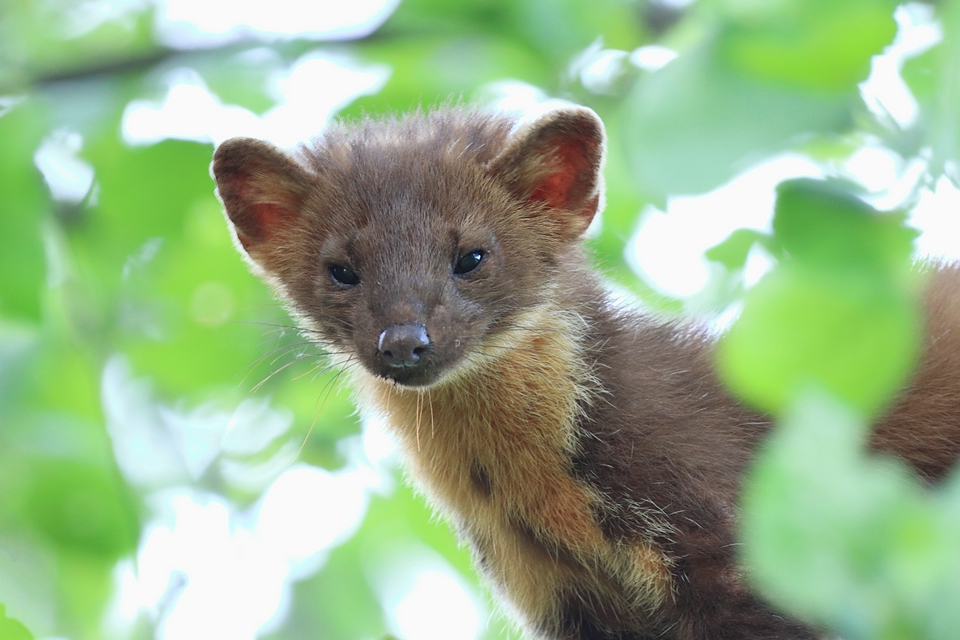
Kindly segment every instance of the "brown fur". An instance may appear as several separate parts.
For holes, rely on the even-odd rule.
[[[745,587],[734,558],[737,496],[742,472],[770,422],[731,399],[713,375],[711,338],[691,327],[654,320],[615,301],[588,265],[577,241],[601,205],[602,126],[591,111],[570,108],[523,126],[510,117],[453,109],[331,130],[289,156],[257,140],[233,139],[217,149],[212,170],[238,245],[259,274],[276,287],[306,330],[350,373],[362,411],[384,417],[398,439],[412,477],[472,548],[478,566],[533,637],[561,640],[814,638],[815,631],[775,613]],[[941,478],[960,450],[956,373],[960,371],[960,312],[956,271],[944,270],[930,291],[928,352],[917,375],[877,430],[874,445],[903,455],[929,480]],[[460,260],[477,250],[483,261],[458,272]],[[391,351],[414,346],[417,354],[394,360]],[[357,281],[337,279],[345,268]]]
[[[913,378],[884,417],[878,423],[874,431],[871,444],[875,449],[895,452],[909,461],[923,479],[933,483],[942,480],[960,455],[960,367],[960,271],[955,267],[940,267],[932,274],[926,297],[926,333],[922,357]]]
[[[536,620],[559,620],[558,591],[574,591],[585,584],[628,611],[654,611],[666,600],[670,581],[667,562],[642,538],[617,548],[605,538],[595,519],[604,498],[572,475],[571,458],[577,454],[576,422],[582,414],[577,402],[593,403],[596,382],[578,353],[576,318],[564,318],[563,310],[544,308],[521,321],[524,327],[508,338],[527,348],[510,348],[511,358],[496,358],[461,375],[456,382],[421,391],[400,388],[368,376],[360,377],[361,406],[378,408],[397,429],[401,447],[413,475],[442,512],[452,515],[462,535],[470,540],[490,578],[524,616]],[[585,568],[599,565],[618,579],[614,588]],[[474,478],[479,467],[486,478],[479,487]]]

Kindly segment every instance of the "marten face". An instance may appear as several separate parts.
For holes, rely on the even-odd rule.
[[[516,216],[516,209],[505,190],[484,179],[478,167],[447,167],[406,162],[368,171],[356,157],[349,171],[364,176],[364,187],[333,200],[320,186],[305,217],[305,235],[318,239],[302,254],[296,284],[287,290],[295,309],[321,334],[324,343],[341,353],[350,354],[368,373],[411,387],[437,383],[478,349],[486,336],[506,329],[518,311],[536,304],[550,278],[548,265],[509,227],[508,220]],[[436,197],[437,184],[444,184],[443,197]],[[390,155],[388,150],[381,150],[379,158]]]
[[[515,328],[524,311],[544,303],[563,255],[582,233],[599,206],[598,174],[602,153],[602,128],[591,111],[572,109],[559,112],[511,136],[512,119],[451,111],[390,123],[366,123],[356,130],[338,129],[300,149],[295,159],[265,143],[247,139],[231,139],[218,149],[212,169],[238,242],[258,272],[278,288],[309,335],[346,361],[358,363],[368,374],[406,386],[421,387],[441,383],[479,358],[499,356],[490,338]]]

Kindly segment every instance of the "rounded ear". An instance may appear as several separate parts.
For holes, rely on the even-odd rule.
[[[253,258],[271,250],[278,237],[278,233],[292,225],[298,217],[311,181],[306,171],[278,148],[269,143],[251,138],[233,138],[224,142],[216,149],[211,167],[211,173],[217,184],[217,192],[242,248]]]
[[[511,192],[525,204],[543,211],[555,224],[564,238],[575,239],[583,233],[603,204],[603,184],[601,172],[604,156],[605,136],[602,122],[592,110],[582,107],[570,107],[556,110],[521,128],[501,154],[490,163],[490,170],[495,178],[506,183]]]

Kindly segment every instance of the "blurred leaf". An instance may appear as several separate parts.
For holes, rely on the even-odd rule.
[[[631,174],[622,159],[626,157],[625,138],[621,132],[625,125],[618,100],[611,105],[593,105],[603,120],[607,136],[606,164],[604,168],[604,184],[606,195],[606,204],[601,214],[600,234],[586,239],[593,256],[593,262],[603,271],[604,275],[619,286],[631,291],[646,303],[661,311],[677,313],[680,309],[679,302],[654,290],[635,273],[626,259],[625,245],[637,227],[639,215],[645,204]]]
[[[212,92],[226,104],[239,105],[261,115],[275,105],[276,101],[270,93],[272,75],[287,69],[287,63],[275,50],[263,47],[256,47],[231,55],[210,56],[195,58],[191,65],[204,80]]]
[[[81,134],[89,147],[89,142],[105,139],[116,139],[120,130],[120,121],[127,101],[141,95],[142,84],[136,74],[127,75],[97,74],[80,80],[48,83],[36,89],[37,98],[50,115],[50,120],[57,123],[58,127]],[[81,153],[81,158],[87,154]]]
[[[96,6],[85,0],[61,0],[57,2],[36,2],[32,0],[6,0],[0,7],[0,94],[37,79],[63,78],[88,73],[92,70],[107,71],[123,67],[125,63],[141,61],[163,55],[153,38],[153,5],[146,3],[116,3]]]
[[[232,244],[217,202],[210,193],[197,202],[179,228],[164,236],[152,258],[129,271],[125,296],[132,312],[124,321],[126,350],[137,371],[151,373],[168,393],[188,396],[192,391],[226,383],[239,384],[261,353],[256,344],[273,332],[255,324],[242,322],[242,318],[251,316],[251,308],[271,305],[266,287],[250,275]],[[136,326],[145,320],[146,326]]]
[[[33,640],[33,635],[28,631],[26,627],[16,620],[6,616],[5,606],[0,603],[0,640]]]
[[[635,4],[616,0],[594,0],[588,3],[577,0],[404,0],[381,30],[381,34],[402,36],[411,41],[422,38],[426,34],[470,34],[483,40],[508,39],[533,52],[556,68],[565,66],[574,55],[600,37],[608,47],[630,50],[639,45],[643,36],[642,12]],[[499,79],[512,76],[504,73]]]
[[[112,561],[134,548],[139,527],[136,501],[116,471],[102,425],[51,412],[17,415],[4,440],[3,471],[0,476],[5,501],[0,509],[0,519],[8,522],[12,519],[32,527],[48,542],[56,544],[63,550],[74,550]]]
[[[868,413],[876,411],[907,376],[918,348],[917,329],[920,319],[910,297],[884,288],[864,278],[839,276],[833,278],[792,265],[780,265],[749,292],[743,313],[719,347],[719,369],[726,383],[750,403],[766,411],[779,412],[785,408],[798,389],[817,379],[839,397]]]
[[[928,148],[931,178],[935,179],[947,171],[956,184],[960,177],[956,168],[960,160],[960,116],[957,111],[957,106],[960,102],[960,4],[953,2],[936,3],[936,9],[941,21],[943,37],[939,43],[921,55],[907,59],[903,64],[901,75],[918,101],[920,107],[914,146]]]
[[[49,198],[40,173],[33,165],[33,154],[40,145],[46,124],[43,110],[34,100],[26,99],[5,113],[0,109],[0,186],[3,198],[0,204],[0,272],[7,276],[0,278],[0,315],[34,321],[39,320],[41,293],[45,284],[45,260],[40,235],[40,222],[49,211]]]
[[[891,459],[864,459],[862,452],[867,432],[866,424],[846,407],[811,386],[799,395],[759,456],[744,492],[743,555],[755,583],[782,608],[830,627],[849,640],[883,638],[899,639],[955,637],[960,610],[950,605],[944,613],[937,610],[945,595],[956,595],[960,586],[960,547],[955,534],[960,503],[949,504],[924,494],[902,464]],[[941,626],[941,632],[936,631],[930,621],[937,619]]]
[[[392,73],[385,87],[377,94],[359,99],[341,113],[345,116],[355,116],[365,113],[393,113],[437,106],[438,102],[469,98],[481,85],[509,78],[517,79],[538,85],[550,82],[548,67],[531,50],[516,40],[497,35],[474,34],[423,36],[412,38],[375,39],[358,47],[363,60],[391,65]]]
[[[113,560],[135,549],[139,525],[133,501],[119,477],[113,472],[91,465],[64,459],[51,458],[47,460],[36,460],[29,466],[32,477],[25,507],[32,523],[58,546]]]
[[[774,153],[798,146],[811,136],[830,135],[846,131],[853,125],[852,113],[860,107],[860,99],[855,86],[835,91],[806,91],[801,88],[764,82],[725,65],[717,54],[717,41],[708,39],[657,71],[641,77],[624,104],[629,161],[637,184],[658,202],[665,202],[665,197],[706,192]]]
[[[507,0],[403,0],[381,29],[379,35],[391,35],[395,33],[420,35],[426,32],[454,32],[472,29],[482,25],[493,25],[502,24],[502,13]]]
[[[27,372],[29,388],[25,390],[21,400],[32,409],[50,410],[99,422],[101,415],[99,389],[100,362],[90,355],[85,346],[74,341],[72,336],[62,336],[58,339],[46,334],[41,347],[32,363],[32,370]]]
[[[91,141],[85,157],[94,165],[100,190],[99,201],[84,225],[74,230],[75,243],[81,240],[97,253],[90,255],[100,261],[108,261],[114,278],[119,278],[121,268],[129,257],[151,238],[166,238],[182,231],[185,218],[196,201],[203,198],[212,199],[213,183],[207,170],[213,153],[209,145],[173,140],[166,141],[146,147],[127,147],[114,134]]]
[[[771,238],[767,235],[753,229],[742,228],[734,231],[722,242],[707,250],[704,254],[707,259],[721,263],[729,269],[738,269],[744,267],[750,250],[756,244],[766,245]]]
[[[742,2],[738,0],[719,0],[726,13],[731,19],[718,44],[719,51],[731,65],[757,78],[776,83],[784,83],[816,90],[831,91],[842,90],[866,79],[870,69],[870,59],[893,40],[897,28],[892,15],[897,3],[886,0],[848,0],[840,4],[827,0],[775,0],[768,2]]]
[[[594,0],[590,2],[579,0],[521,0],[507,3],[513,25],[525,38],[548,56],[561,64],[567,64],[570,58],[599,38],[606,47],[624,50],[632,50],[641,44],[643,37],[643,22],[640,8],[635,3],[616,0]]]
[[[343,448],[338,445],[342,438],[360,433],[361,425],[351,398],[351,391],[343,382],[343,377],[337,370],[318,375],[310,370],[323,362],[322,358],[306,358],[304,362],[292,365],[277,374],[275,382],[270,388],[276,390],[276,401],[293,410],[297,419],[290,434],[304,446],[298,459],[329,469],[338,467],[345,463]],[[288,363],[279,360],[273,367],[278,369]]]
[[[28,371],[39,348],[41,340],[39,332],[32,327],[0,323],[0,416],[4,415],[9,406],[19,404],[23,396]]]
[[[815,381],[846,402],[869,415],[903,382],[917,354],[920,319],[906,273],[913,235],[899,214],[881,214],[833,183],[799,179],[780,185],[774,221],[775,241],[785,254],[780,265],[749,292],[742,316],[719,345],[718,364],[722,376],[732,388],[756,406],[775,413],[785,409],[798,390]]]
[[[364,545],[360,533],[333,551],[325,565],[317,575],[299,583],[295,587],[291,611],[283,632],[267,639],[272,640],[302,636],[321,637],[325,640],[350,640],[382,636],[387,631],[382,609],[371,589],[363,572]]]
[[[778,184],[776,209],[773,224],[775,237],[780,247],[790,258],[827,271],[838,269],[881,273],[894,273],[905,265],[913,251],[913,242],[918,234],[917,230],[905,226],[906,215],[900,212],[880,213],[851,193],[851,186],[844,183],[809,179],[798,179]]]
[[[207,171],[212,152],[209,146],[172,140],[148,147],[127,148],[114,139],[93,140],[87,155],[97,170],[100,191],[99,202],[82,221],[71,228],[70,243],[85,273],[98,275],[99,296],[90,298],[120,331],[136,370],[156,376],[166,391],[187,394],[231,378],[239,381],[245,369],[258,358],[257,342],[262,330],[235,321],[237,312],[268,303],[268,291],[250,275],[232,245]]]
[[[116,585],[114,577],[116,566],[116,559],[106,559],[83,553],[61,552],[59,556],[59,578],[64,617],[69,622],[60,626],[66,629],[69,637],[97,639],[102,638],[104,633],[104,614],[108,609]]]
[[[4,416],[4,427],[0,435],[0,493],[6,497],[0,505],[0,522],[31,527],[45,543],[55,545],[61,553],[69,551],[94,556],[109,564],[135,547],[139,528],[138,503],[117,472],[100,410],[99,365],[82,347],[41,334],[42,341],[29,352],[19,383],[17,402]]]

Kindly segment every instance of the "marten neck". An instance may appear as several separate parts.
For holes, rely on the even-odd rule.
[[[508,511],[528,514],[538,520],[548,516],[544,513],[536,514],[539,505],[549,504],[557,486],[570,485],[570,459],[577,445],[576,426],[585,406],[593,402],[598,391],[596,380],[583,357],[584,322],[576,315],[548,303],[511,322],[512,328],[486,341],[463,367],[448,379],[426,390],[403,388],[365,375],[358,386],[367,407],[374,407],[384,415],[412,468],[412,476],[420,481],[439,508],[461,522],[472,518],[474,509],[493,501]],[[595,529],[588,512],[572,514],[566,528],[581,520],[584,528]],[[587,504],[568,506],[578,513]],[[552,504],[549,509],[564,511],[564,507]],[[584,529],[576,537],[593,536]],[[583,503],[587,498],[583,491],[577,501]]]
[[[630,604],[616,605],[620,610],[653,611],[664,602],[671,588],[667,560],[641,540],[619,547],[610,543],[594,517],[604,508],[605,497],[576,477],[573,460],[583,443],[582,419],[605,400],[591,360],[586,357],[587,327],[582,315],[549,303],[516,320],[514,329],[486,341],[475,358],[448,380],[422,391],[400,388],[366,375],[359,383],[363,406],[372,407],[383,415],[399,441],[412,475],[436,507],[455,523],[461,536],[470,541],[479,564],[528,621],[559,620],[557,589],[586,584],[609,599],[612,606],[624,597],[586,567],[604,567],[613,580],[632,585]]]

